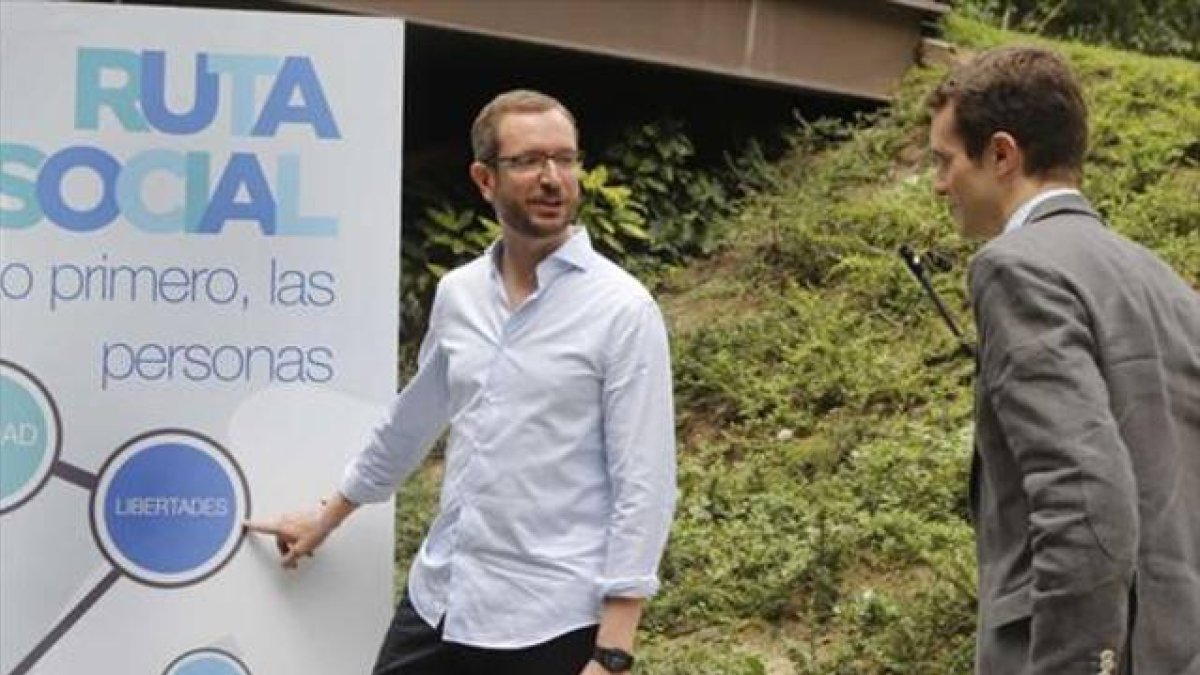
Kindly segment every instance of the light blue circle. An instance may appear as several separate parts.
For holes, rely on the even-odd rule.
[[[248,671],[237,661],[223,652],[215,651],[204,651],[191,654],[169,669],[165,675],[249,675]]]
[[[153,574],[180,575],[202,568],[221,554],[233,531],[240,527],[235,478],[206,451],[177,439],[140,448],[116,471],[108,487],[103,506],[103,518],[113,545],[129,562]]]
[[[28,490],[32,484],[40,481],[45,474],[47,457],[51,450],[46,415],[37,399],[25,386],[6,375],[0,375],[0,503],[5,503],[19,494]]]

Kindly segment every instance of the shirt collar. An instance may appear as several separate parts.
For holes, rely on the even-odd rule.
[[[580,226],[572,225],[571,236],[560,246],[538,265],[537,272],[540,287],[546,279],[551,270],[575,269],[586,272],[594,262],[596,254],[590,241],[590,237],[586,229]],[[489,274],[498,280],[502,263],[503,239],[498,237],[486,250],[485,254],[490,261]],[[550,278],[556,277],[558,273],[551,273]]]
[[[1052,188],[1039,193],[1026,201],[1010,216],[1002,232],[1004,234],[1018,230],[1025,225],[1030,215],[1037,206],[1052,198],[1065,195],[1072,195],[1083,196],[1079,190],[1072,188]]]
[[[590,236],[585,228],[578,226],[571,226],[571,237],[551,254],[548,259],[558,260],[574,268],[584,271],[589,269],[594,259],[595,254],[590,241]]]

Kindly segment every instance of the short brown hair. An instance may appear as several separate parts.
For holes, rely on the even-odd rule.
[[[1011,134],[1024,152],[1026,174],[1038,177],[1062,176],[1077,180],[1081,177],[1088,136],[1087,111],[1080,86],[1064,59],[1050,50],[1027,46],[1011,46],[989,50],[955,69],[930,95],[927,102],[932,113],[953,104],[956,131],[964,144],[968,157],[977,162],[993,133],[1002,131]]]
[[[477,161],[486,162],[494,160],[499,152],[499,122],[505,115],[513,113],[538,113],[554,110],[559,111],[565,115],[575,129],[578,140],[578,129],[575,118],[567,108],[555,98],[533,90],[519,89],[505,92],[497,96],[481,109],[471,128],[471,140],[474,157]]]

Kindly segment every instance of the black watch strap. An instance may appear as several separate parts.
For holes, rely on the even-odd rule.
[[[602,667],[607,671],[611,673],[625,673],[632,670],[635,660],[633,655],[623,650],[615,648],[609,648],[597,646],[592,658]]]

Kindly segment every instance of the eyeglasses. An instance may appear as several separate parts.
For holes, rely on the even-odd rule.
[[[579,151],[572,150],[552,153],[534,152],[529,152],[511,156],[500,156],[484,163],[506,167],[513,173],[530,175],[541,172],[549,161],[559,172],[574,172],[582,168],[583,154]]]

